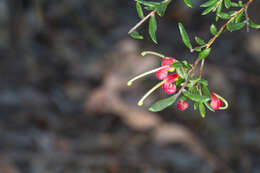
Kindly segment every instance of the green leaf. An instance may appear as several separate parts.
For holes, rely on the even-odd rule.
[[[194,108],[195,111],[198,107],[198,102],[194,102],[194,106],[193,104]]]
[[[219,16],[217,16],[221,13],[223,5],[221,2],[217,9],[216,16],[216,21],[220,20],[219,19]]]
[[[231,7],[231,0],[224,0],[225,7],[227,8],[227,9]]]
[[[189,0],[184,0],[185,3],[188,7],[193,8],[194,8],[194,4]]]
[[[210,32],[214,35],[216,35],[218,31],[217,30],[216,26],[213,24],[210,26]]]
[[[206,44],[205,41],[196,36],[195,39],[195,40],[200,46],[204,46]]]
[[[177,95],[173,95],[173,96],[163,99],[150,106],[149,109],[151,112],[158,112],[163,110],[170,106],[176,101],[177,97]]]
[[[149,33],[152,40],[157,44],[156,33],[157,28],[157,24],[156,20],[155,15],[153,15],[150,17],[149,24]]]
[[[182,78],[180,76],[176,82],[176,86],[180,86],[185,80]]]
[[[200,95],[199,91],[197,87],[198,86],[194,86],[193,83],[189,83],[192,87],[189,88],[188,91],[193,94],[201,96]]]
[[[251,28],[258,29],[260,28],[260,25],[259,24],[255,24],[250,18],[248,22],[249,22],[249,25]]]
[[[211,50],[211,48],[206,48],[208,49],[205,49],[201,52],[199,54],[199,59],[204,59],[210,54]]]
[[[244,14],[244,10],[242,11],[241,11],[237,17],[235,19],[235,23],[241,22],[240,21]]]
[[[216,6],[212,6],[206,9],[202,12],[202,15],[205,15],[211,12],[215,7]]]
[[[234,2],[231,2],[231,6],[234,7],[239,7],[239,4]]]
[[[177,68],[185,66],[184,65],[182,62],[178,61],[179,62],[174,62],[172,65],[172,67]]]
[[[200,115],[201,113],[202,118],[205,118],[206,110],[204,105],[201,101],[199,104]]]
[[[197,52],[201,52],[201,47],[196,47],[193,49]]]
[[[188,75],[188,73],[181,67],[177,68],[176,67],[176,71],[179,76],[184,79],[187,79]]]
[[[137,2],[144,5],[144,6],[151,7],[155,8],[161,4],[157,2],[149,2],[151,1],[147,2],[149,1],[140,0],[136,0],[136,2]]]
[[[200,5],[200,7],[207,7],[212,6],[217,4],[218,0],[210,0]]]
[[[231,17],[228,13],[220,12],[221,13],[217,14],[217,16],[223,19],[230,19]]]
[[[144,14],[142,8],[142,7],[138,1],[136,4],[136,8],[138,16],[142,19],[144,18]]]
[[[209,110],[213,112],[215,112],[215,110],[210,106],[208,102],[206,102],[204,103]]]
[[[210,92],[207,86],[205,85],[200,86],[202,87],[203,96],[204,95],[211,97],[210,96]]]
[[[245,20],[244,22],[235,23],[231,23],[227,25],[227,28],[230,32],[242,29],[245,25],[246,24]]]
[[[157,14],[161,17],[164,15],[166,10],[168,6],[171,1],[172,0],[169,0],[165,2],[164,1],[159,4],[161,5],[157,7],[156,10]]]
[[[198,94],[191,93],[190,91],[184,91],[184,95],[190,99],[196,102],[206,102],[210,100],[210,97],[206,96],[202,96]]]
[[[191,69],[193,67],[185,60],[183,61],[182,62],[186,68]]]
[[[201,79],[199,78],[194,78],[190,79],[191,84],[194,85]]]
[[[209,81],[205,80],[202,79],[198,82],[203,85],[208,86],[208,82]]]
[[[144,37],[137,32],[139,31],[134,31],[129,35],[133,38],[136,39],[143,39]]]
[[[178,25],[182,39],[185,45],[190,49],[192,49],[192,45],[191,45],[189,37],[184,27],[180,22]]]

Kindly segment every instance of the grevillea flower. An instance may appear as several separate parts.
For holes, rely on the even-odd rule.
[[[217,97],[216,93],[212,92],[211,93],[211,101],[210,105],[214,110],[218,110],[222,105],[222,100],[221,99]]]
[[[185,101],[179,100],[177,104],[177,108],[181,111],[183,111],[187,109],[189,105],[188,106],[188,102],[184,100]]]
[[[163,58],[161,63],[161,67],[154,69],[139,75],[128,81],[128,86],[131,86],[134,81],[136,80],[152,73],[156,73],[156,77],[160,80],[162,80],[161,82],[156,85],[151,89],[142,97],[138,103],[139,106],[143,105],[143,101],[154,91],[161,86],[163,87],[164,91],[168,94],[172,94],[176,92],[176,85],[172,83],[175,82],[177,80],[178,76],[176,73],[171,75],[168,75],[168,72],[172,72],[175,70],[172,66],[173,63],[178,61],[177,60],[171,57],[166,57],[164,58]]]
[[[174,94],[176,92],[176,88],[177,88],[175,84],[173,84],[176,80],[177,82],[178,76],[178,75],[179,74],[175,73],[170,75],[164,80],[166,80],[164,84],[162,86],[163,90],[168,94]]]
[[[156,72],[156,76],[159,80],[163,80],[167,78],[169,70],[171,72],[173,72],[175,70],[172,66],[173,63],[178,61],[174,58],[170,57],[166,57],[165,59],[164,57],[161,63],[161,67],[164,67]]]

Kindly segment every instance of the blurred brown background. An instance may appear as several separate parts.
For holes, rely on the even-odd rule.
[[[183,45],[177,27],[177,22],[182,22],[191,37],[199,36],[206,40],[210,39],[209,26],[214,20],[214,15],[200,16],[202,10],[198,5],[205,1],[194,1],[196,8],[192,9],[185,6],[182,0],[173,0],[164,18],[158,18],[158,37],[159,45],[154,45],[147,35],[147,24],[141,27],[141,33],[145,35],[145,40],[139,41],[128,38],[127,31],[138,21],[134,0],[0,0],[0,121],[0,173],[196,173],[260,173],[260,31],[252,30],[248,33],[244,30],[231,33],[225,32],[215,43],[211,54],[206,63],[204,77],[209,80],[211,90],[221,94],[231,103],[228,110],[215,113],[208,112],[206,119],[202,119],[198,112],[191,110],[180,112],[174,106],[157,114],[148,112],[147,107],[165,95],[160,89],[146,100],[144,107],[139,108],[136,104],[138,99],[157,82],[154,75],[138,81],[131,87],[127,87],[126,83],[131,77],[158,66],[159,58],[152,56],[141,57],[140,52],[144,50],[157,51],[192,63],[195,59]],[[256,23],[260,23],[260,2],[256,0],[249,9],[249,14]],[[221,27],[222,21],[216,25]]]

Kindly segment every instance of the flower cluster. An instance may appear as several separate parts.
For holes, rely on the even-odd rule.
[[[139,75],[130,80],[128,83],[129,87],[136,80],[148,75],[154,73],[157,79],[162,80],[152,88],[139,100],[138,105],[142,106],[145,99],[152,93],[157,89],[161,87],[166,94],[170,95],[174,94],[179,96],[179,94],[175,94],[177,89],[176,82],[179,83],[178,86],[182,86],[182,82],[184,82],[185,75],[180,73],[186,71],[192,67],[185,61],[181,62],[176,59],[172,57],[166,57],[162,56],[161,66],[158,68],[149,71]],[[222,109],[226,109],[228,105],[224,98],[213,92],[209,92],[207,86],[207,81],[203,80],[199,78],[193,79],[185,79],[189,81],[187,87],[182,92],[184,96],[183,96],[178,100],[177,107],[180,111],[184,111],[189,107],[189,103],[186,101],[189,99],[194,102],[194,105],[200,105],[199,108],[205,105],[212,111]],[[163,104],[169,105],[168,101],[172,104],[177,98],[169,98],[172,100],[165,99]],[[223,101],[226,104],[223,108]],[[206,103],[210,100],[210,104]],[[201,85],[202,87],[197,87]]]
[[[136,80],[145,76],[152,73],[156,73],[156,78],[162,81],[156,85],[151,89],[142,97],[138,103],[139,107],[143,105],[143,101],[154,91],[158,88],[162,86],[162,88],[165,92],[166,93],[170,95],[175,93],[177,89],[176,85],[173,83],[176,82],[180,76],[176,73],[169,74],[169,72],[174,72],[176,68],[172,67],[173,62],[174,63],[178,61],[174,58],[170,57],[164,57],[166,58],[162,58],[161,65],[160,67],[149,71],[137,76],[129,81],[128,84],[128,86],[132,85],[132,83]]]

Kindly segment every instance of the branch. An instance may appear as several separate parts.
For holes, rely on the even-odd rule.
[[[153,15],[155,14],[156,10],[154,10],[151,12],[139,22],[132,28],[129,30],[128,34],[130,34],[140,26],[148,19]]]

